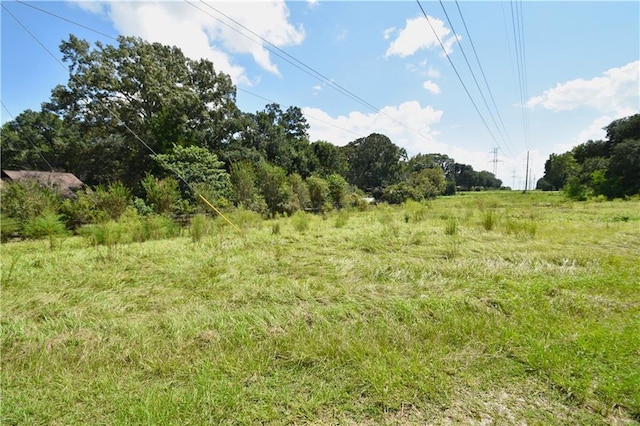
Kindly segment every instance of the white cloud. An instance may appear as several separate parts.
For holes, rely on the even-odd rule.
[[[602,76],[597,77],[587,80],[580,78],[559,84],[554,88],[546,90],[542,95],[536,96],[528,100],[527,106],[532,107],[539,106],[556,112],[572,110],[581,107],[588,107],[603,113],[612,114],[618,117],[632,115],[640,110],[640,106],[638,100],[640,96],[640,61],[636,61],[618,68],[612,68],[604,72]]]
[[[429,67],[428,71],[427,72],[427,76],[431,78],[439,78],[441,77],[441,73],[436,69],[432,68],[434,67]]]
[[[289,12],[284,0],[273,0],[248,3],[244,2],[219,2],[209,4],[178,2],[127,2],[111,0],[103,2],[77,2],[80,7],[90,12],[106,14],[120,34],[137,36],[149,41],[179,46],[187,56],[196,59],[205,58],[211,60],[218,71],[228,73],[235,83],[251,84],[245,69],[232,61],[231,54],[249,54],[261,68],[279,76],[278,66],[271,61],[270,53],[265,47],[265,43],[227,18],[223,14],[233,19],[271,43],[279,47],[299,44],[303,41],[305,34],[302,25],[296,26],[289,22]]]
[[[409,101],[396,106],[387,106],[377,113],[365,113],[354,111],[348,114],[335,117],[318,108],[306,107],[302,109],[310,125],[309,134],[312,141],[325,140],[339,146],[343,146],[356,139],[375,133],[380,133],[389,137],[393,143],[406,149],[410,157],[420,153],[440,153],[448,155],[457,162],[470,165],[476,170],[492,170],[491,155],[489,151],[478,146],[458,145],[443,142],[440,137],[440,133],[432,127],[439,124],[444,111],[434,109],[430,106],[423,107],[416,101]],[[504,185],[512,185],[512,172],[516,170],[516,179],[515,186],[524,185],[526,161],[526,150],[518,153],[511,159],[502,158],[498,166],[498,178],[502,179]],[[531,150],[529,165],[537,179],[541,177],[547,157],[536,150]]]
[[[390,44],[385,54],[387,57],[395,55],[402,57],[406,57],[412,55],[421,49],[430,49],[434,48],[441,49],[438,39],[442,42],[447,53],[451,53],[452,44],[460,39],[454,36],[447,38],[450,33],[450,29],[446,28],[443,21],[429,16],[429,20],[434,29],[432,30],[427,21],[422,15],[416,18],[407,19],[405,28],[399,31],[398,36]],[[396,33],[395,28],[388,28],[383,34],[386,39],[390,38],[392,34]],[[437,36],[434,34],[434,30]]]
[[[383,37],[386,41],[387,40],[396,32],[396,28],[394,27],[393,27],[386,29],[383,33]]]
[[[318,0],[306,0],[309,8],[313,8],[318,6],[319,2]]]
[[[430,80],[428,80],[423,83],[423,88],[435,94],[439,94],[440,92],[440,87],[435,83]]]
[[[433,140],[438,133],[430,127],[439,122],[443,112],[428,106],[423,107],[416,101],[409,101],[396,106],[386,106],[378,112],[366,113],[354,111],[345,116],[333,117],[321,109],[309,107],[302,108],[304,113],[308,119],[310,126],[309,132],[311,141],[325,140],[340,146],[344,145],[360,137],[365,137],[372,133],[381,133],[386,135],[397,145],[405,148],[410,155],[422,152],[435,152],[444,146]]]

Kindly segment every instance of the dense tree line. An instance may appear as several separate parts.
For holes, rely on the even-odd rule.
[[[610,198],[619,198],[640,193],[640,113],[624,118],[615,120],[605,127],[607,139],[594,141],[590,140],[575,147],[570,151],[560,154],[551,154],[545,165],[545,174],[537,183],[537,188],[544,190],[564,190],[571,198],[584,199],[591,195],[600,195]]]
[[[55,87],[40,111],[26,110],[2,127],[2,170],[51,170],[72,172],[87,184],[87,190],[76,197],[88,205],[114,191],[136,206],[139,212],[173,213],[194,210],[200,194],[223,206],[240,206],[266,214],[289,213],[299,209],[319,210],[358,204],[365,194],[387,202],[398,203],[410,199],[421,200],[461,190],[501,187],[501,181],[488,172],[479,172],[442,154],[419,154],[411,158],[385,135],[375,133],[339,147],[328,141],[309,141],[309,126],[300,108],[293,106],[283,110],[278,104],[269,104],[255,113],[241,112],[236,105],[236,89],[228,75],[216,71],[211,61],[188,59],[179,49],[130,37],[120,37],[117,46],[96,43],[93,48],[85,41],[72,36],[59,46],[70,71],[69,83]],[[67,206],[66,215],[78,223],[86,221],[81,214]]]

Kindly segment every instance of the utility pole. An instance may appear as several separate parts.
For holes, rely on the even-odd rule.
[[[529,167],[529,151],[527,151],[526,169],[525,172],[525,186],[524,193],[526,193],[528,188]]]
[[[512,189],[515,189],[516,170],[514,168],[512,176]]]

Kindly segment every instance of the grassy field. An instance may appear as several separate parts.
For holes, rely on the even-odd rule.
[[[267,222],[232,216],[244,228],[241,235],[218,219],[198,241],[185,230],[180,238],[94,247],[87,238],[73,237],[56,241],[52,251],[45,240],[2,244],[2,425],[73,424],[368,424],[640,424],[640,200],[578,203],[564,200],[560,194],[471,193],[397,207],[379,206],[364,212],[335,212],[324,217],[302,214]]]

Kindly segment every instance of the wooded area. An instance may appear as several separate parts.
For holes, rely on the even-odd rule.
[[[179,198],[187,203],[175,203],[172,210],[183,211],[194,202],[194,190],[204,193],[220,206],[237,205],[265,214],[290,213],[298,209],[320,209],[357,203],[365,194],[394,204],[409,199],[421,200],[461,190],[499,188],[502,182],[486,171],[479,172],[443,154],[420,154],[411,158],[385,135],[374,133],[339,147],[329,141],[309,141],[307,122],[300,108],[294,105],[285,109],[273,102],[255,113],[240,111],[236,104],[236,89],[228,75],[215,71],[214,64],[206,60],[191,60],[180,49],[131,37],[120,37],[118,46],[89,43],[72,35],[59,46],[70,71],[69,83],[55,87],[40,111],[27,110],[2,127],[2,170],[53,170],[73,173],[89,187],[106,189],[110,185],[122,185],[133,197],[137,197],[155,211],[162,210],[151,198],[150,185],[153,180],[167,189],[177,187]]]

